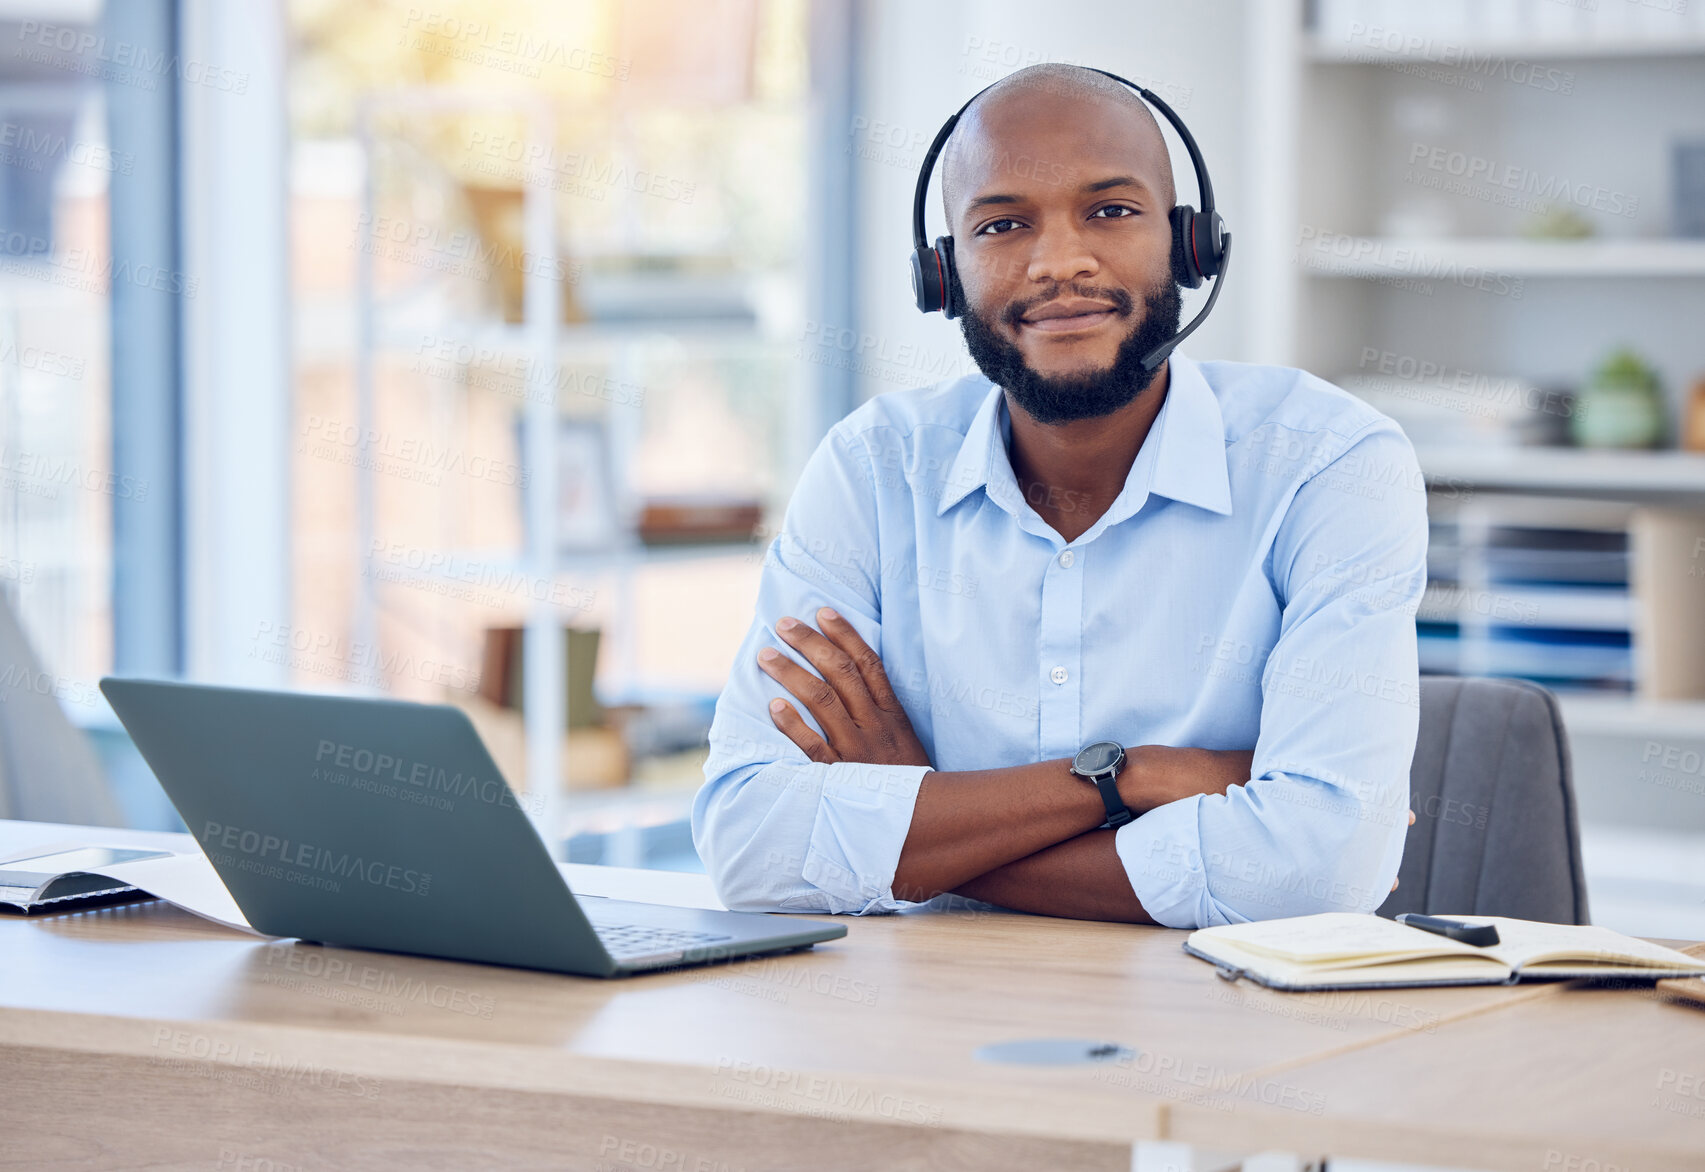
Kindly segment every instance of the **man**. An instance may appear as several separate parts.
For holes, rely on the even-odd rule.
[[[1032,913],[1191,927],[1324,911],[1373,911],[1393,885],[1402,850],[1418,709],[1414,608],[1424,585],[1427,526],[1420,472],[1399,428],[1355,398],[1299,370],[1171,358],[1148,376],[1140,359],[1177,331],[1180,313],[1168,214],[1175,201],[1168,156],[1155,119],[1135,94],[1089,70],[1052,64],[1020,71],[989,89],[966,110],[943,156],[943,194],[962,281],[954,286],[969,350],[985,376],[877,396],[834,426],[805,467],[765,568],[755,618],[718,705],[693,822],[696,845],[722,897],[733,909],[860,913],[896,910],[947,892]],[[1104,740],[1128,748],[1107,796],[1070,768],[1078,750]],[[1114,828],[1119,801],[1136,817]]]

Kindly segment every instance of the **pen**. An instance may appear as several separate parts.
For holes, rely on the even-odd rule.
[[[1474,925],[1455,920],[1412,913],[1404,913],[1396,917],[1397,922],[1471,945],[1479,947],[1489,947],[1499,943],[1499,936],[1495,925]]]

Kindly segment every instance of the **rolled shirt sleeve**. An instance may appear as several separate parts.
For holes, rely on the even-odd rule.
[[[911,820],[920,780],[930,767],[813,762],[776,727],[767,705],[774,698],[786,698],[819,736],[823,731],[806,707],[757,665],[757,652],[772,646],[815,673],[807,661],[776,634],[774,622],[789,615],[816,626],[816,609],[829,605],[846,618],[869,645],[881,652],[881,578],[875,498],[867,457],[849,442],[847,430],[855,415],[829,431],[803,469],[780,532],[767,551],[754,620],[735,657],[710,730],[704,783],[696,797],[691,820],[695,845],[723,902],[732,910],[862,913],[896,910],[913,904],[893,898],[892,881]]]
[[[1251,781],[1222,795],[1196,795],[1158,807],[1120,828],[1114,841],[1136,895],[1158,923],[1181,929],[1328,911],[1372,912],[1385,900],[1398,869],[1407,826],[1409,774],[1417,736],[1419,687],[1414,615],[1425,584],[1428,529],[1424,485],[1410,444],[1394,424],[1382,419],[1362,431],[1331,463],[1302,481],[1272,540],[1269,574],[1283,610],[1261,679],[1262,707]]]

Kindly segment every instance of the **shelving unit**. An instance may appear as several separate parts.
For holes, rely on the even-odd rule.
[[[704,542],[648,545],[630,537],[599,549],[575,552],[572,556],[572,569],[577,573],[628,571],[646,565],[668,564],[737,556],[761,560],[769,544],[761,540],[742,542]],[[445,565],[428,568],[397,565],[384,567],[387,580],[434,581],[466,581],[461,576],[469,566],[496,578],[529,573],[529,564],[507,550],[475,550],[442,550]],[[571,584],[560,566],[556,576],[550,580],[553,586]]]
[[[1431,392],[1467,381],[1558,390],[1578,386],[1613,348],[1629,344],[1658,370],[1676,423],[1684,395],[1705,369],[1705,240],[1671,238],[1671,143],[1703,137],[1697,111],[1705,108],[1705,11],[1669,16],[1601,2],[1591,13],[1552,3],[1373,0],[1315,0],[1282,5],[1287,15],[1262,14],[1264,40],[1279,50],[1255,72],[1252,112],[1261,166],[1273,194],[1252,212],[1273,245],[1247,247],[1244,275],[1263,311],[1254,332],[1262,360],[1292,363],[1350,387],[1392,363],[1444,372],[1436,386],[1419,376],[1397,390],[1447,421],[1457,400]],[[1572,656],[1581,670],[1607,669],[1594,691],[1572,692],[1553,675],[1580,758],[1608,795],[1635,784],[1643,742],[1705,742],[1705,700],[1653,700],[1639,695],[1636,655],[1615,645],[1663,634],[1641,630],[1641,606],[1612,564],[1635,509],[1650,506],[1705,512],[1705,453],[1491,445],[1465,425],[1462,443],[1431,433],[1416,442],[1434,513],[1434,581],[1420,609],[1424,654],[1442,655],[1444,671],[1523,674]],[[1606,550],[1598,581],[1551,586],[1510,571],[1513,555],[1567,543],[1569,531]],[[1579,240],[1530,236],[1546,207],[1569,207],[1592,223],[1596,234]],[[1551,635],[1572,646],[1555,655],[1544,644]],[[1436,632],[1454,630],[1455,645],[1439,644]],[[1538,70],[1544,85],[1520,84]],[[1520,20],[1544,24],[1523,35]]]
[[[1629,698],[1582,695],[1560,697],[1566,726],[1574,736],[1651,739],[1664,741],[1705,736],[1705,701],[1657,701]]]
[[[534,814],[547,844],[555,842],[565,815],[561,782],[562,735],[566,725],[565,656],[560,617],[546,601],[533,601],[528,609],[524,639],[526,694],[533,699],[525,719],[529,793],[544,795]],[[426,88],[398,90],[366,96],[358,106],[357,127],[363,160],[362,223],[376,224],[377,194],[375,190],[376,118],[387,111],[403,111],[424,116],[484,109],[512,110],[526,120],[528,148],[543,153],[554,143],[554,112],[543,99],[479,97]],[[550,368],[555,361],[560,310],[555,223],[550,188],[537,183],[525,184],[523,208],[525,251],[535,259],[524,280],[525,320],[518,337],[538,368]],[[523,463],[532,471],[524,501],[530,546],[525,563],[536,580],[553,580],[556,573],[556,408],[551,398],[528,399],[524,408],[528,444]],[[357,247],[357,435],[374,435],[376,424],[375,363],[384,335],[371,248]],[[357,642],[377,647],[378,601],[372,554],[376,524],[372,461],[357,459],[357,589],[353,614]]]
[[[1483,58],[1502,58],[1526,61],[1602,61],[1705,55],[1705,35],[1690,34],[1666,38],[1624,35],[1583,38],[1538,39],[1522,37],[1490,38],[1436,37],[1434,43],[1444,42],[1453,54],[1471,53]],[[1306,55],[1311,63],[1330,65],[1361,64],[1395,64],[1415,61],[1418,55],[1398,50],[1313,36],[1306,41]],[[1442,65],[1449,61],[1449,53],[1441,51],[1426,59]]]
[[[1675,451],[1623,452],[1543,447],[1499,449],[1421,446],[1416,452],[1426,474],[1436,483],[1446,482],[1491,490],[1647,503],[1694,502],[1705,507],[1705,454]]]
[[[529,258],[521,323],[448,314],[425,286],[387,300],[377,292],[372,257],[358,248],[356,348],[358,427],[364,436],[374,429],[376,362],[381,354],[422,357],[468,371],[495,360],[528,373],[514,379],[514,413],[521,423],[525,549],[446,549],[433,567],[378,564],[373,539],[376,526],[373,469],[357,461],[357,559],[361,570],[355,605],[357,637],[373,645],[377,628],[379,581],[449,581],[472,565],[493,576],[519,575],[555,588],[604,574],[614,578],[617,607],[629,607],[634,576],[645,567],[733,557],[760,560],[768,543],[719,541],[645,544],[634,529],[636,506],[621,490],[640,437],[641,403],[553,393],[551,382],[562,365],[597,357],[607,360],[615,388],[638,386],[631,359],[635,349],[659,337],[717,346],[763,341],[754,292],[744,278],[688,277],[656,290],[644,275],[575,285],[584,310],[604,316],[581,322],[562,322],[553,195],[547,184],[523,184],[523,251]],[[685,817],[691,795],[645,790],[577,793],[571,808],[560,781],[566,721],[563,625],[571,615],[536,596],[528,605],[523,638],[527,790],[545,795],[535,819],[554,851],[575,834],[613,833],[611,850],[633,866],[634,834],[661,819],[678,823]],[[557,441],[559,414],[599,419],[605,438],[616,527],[615,537],[592,547],[564,548],[558,522]],[[528,150],[545,151],[555,139],[550,104],[534,98],[479,98],[427,87],[369,95],[357,121],[365,166],[362,210],[372,224],[378,210],[372,177],[381,114],[439,115],[500,108],[525,120]],[[631,674],[633,646],[618,636],[606,640],[608,653]]]
[[[1319,33],[1303,27],[1303,4],[1290,4],[1289,48],[1257,74],[1256,118],[1284,193],[1266,215],[1289,252],[1271,251],[1245,275],[1297,310],[1296,323],[1279,323],[1264,348],[1332,379],[1356,372],[1363,346],[1452,364],[1457,369],[1550,383],[1578,380],[1617,343],[1631,343],[1658,368],[1673,394],[1705,370],[1693,328],[1705,279],[1705,240],[1671,237],[1671,143],[1702,137],[1696,113],[1705,104],[1705,10],[1673,14],[1620,3],[1580,11],[1550,0],[1418,3],[1389,0],[1316,0]],[[1536,239],[1528,236],[1540,207],[1575,210],[1597,230],[1587,239]],[[1464,275],[1491,274],[1493,289],[1476,288]]]
[[[1332,238],[1330,251],[1311,253],[1305,262],[1312,276],[1363,279],[1396,276],[1425,278],[1433,270],[1474,268],[1520,278],[1663,277],[1705,277],[1705,240],[1535,240],[1519,238],[1413,238],[1353,237]]]

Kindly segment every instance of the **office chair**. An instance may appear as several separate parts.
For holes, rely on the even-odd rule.
[[[1557,700],[1547,689],[1526,681],[1426,676],[1421,680],[1419,737],[1411,772],[1411,806],[1418,818],[1408,832],[1397,888],[1377,911],[1389,918],[1404,912],[1496,915],[1567,924],[1590,923],[1569,749]]]
[[[125,823],[90,740],[67,719],[54,693],[58,677],[46,672],[31,646],[7,598],[0,593],[0,818],[117,827]]]

